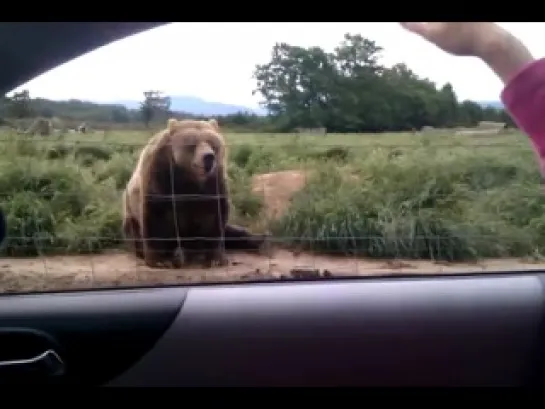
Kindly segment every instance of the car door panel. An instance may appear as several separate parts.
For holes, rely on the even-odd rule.
[[[303,282],[259,283],[94,291],[0,296],[0,344],[19,347],[2,349],[18,356],[2,356],[2,361],[34,356],[41,351],[54,350],[66,365],[64,373],[56,376],[40,373],[33,377],[17,377],[0,369],[0,381],[119,386],[418,386],[523,385],[537,372],[535,355],[543,312],[543,278],[540,274],[520,274],[512,275],[368,279]]]
[[[0,383],[18,382],[59,383],[97,385],[105,382],[129,367],[151,348],[172,322],[185,298],[187,290],[180,288],[155,288],[103,291],[80,291],[69,293],[60,293],[21,295],[2,295],[0,299]],[[52,349],[62,360],[66,367],[63,376],[41,376],[46,374],[30,375],[31,370],[3,367],[1,363],[30,359]],[[20,373],[19,377],[14,376],[14,370]]]
[[[371,280],[206,287],[191,288],[181,311],[159,342],[137,363],[125,373],[111,382],[110,386],[258,386],[269,385],[286,386],[425,385],[429,386],[484,385],[519,385],[526,379],[531,351],[543,313],[542,284],[537,276],[517,276]]]

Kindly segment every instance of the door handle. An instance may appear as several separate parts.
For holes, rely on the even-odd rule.
[[[65,365],[63,361],[57,353],[52,349],[50,349],[32,358],[24,359],[0,361],[0,377],[19,375],[23,376],[42,377],[46,377],[59,376],[63,374],[65,370]]]

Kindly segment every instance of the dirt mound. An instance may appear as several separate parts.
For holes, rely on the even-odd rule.
[[[252,179],[252,192],[264,196],[265,214],[269,220],[273,220],[282,216],[289,206],[292,197],[305,186],[308,176],[308,172],[297,170],[289,170],[257,175]]]

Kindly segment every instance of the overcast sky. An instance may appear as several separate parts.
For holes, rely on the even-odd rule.
[[[252,75],[255,65],[268,62],[275,41],[302,46],[319,46],[330,51],[343,39],[344,32],[358,33],[375,41],[384,48],[383,61],[387,66],[403,61],[420,76],[428,77],[439,85],[451,81],[459,99],[498,100],[501,89],[501,82],[478,59],[452,57],[401,28],[398,23],[172,23],[108,45],[62,65],[32,80],[17,89],[28,89],[33,97],[41,97],[58,100],[72,98],[96,101],[110,101],[124,99],[141,100],[143,90],[158,89],[170,95],[195,96],[211,101],[256,107],[260,97],[251,95],[255,85]],[[545,23],[500,23],[524,42],[537,57],[545,56]]]

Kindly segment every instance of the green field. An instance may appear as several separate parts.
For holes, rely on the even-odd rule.
[[[253,228],[270,230],[278,242],[324,253],[356,254],[378,258],[412,258],[458,260],[492,257],[539,257],[545,253],[545,200],[541,193],[537,163],[527,138],[519,133],[482,136],[455,136],[453,131],[423,134],[401,134],[351,135],[228,134],[230,187],[235,221]],[[91,253],[121,246],[120,193],[131,174],[140,149],[152,133],[119,132],[42,137],[28,137],[5,132],[0,134],[0,183],[1,205],[7,214],[9,238],[3,248],[3,254],[9,256]],[[280,219],[263,227],[262,199],[251,192],[251,180],[253,175],[288,169],[311,170],[311,177],[305,188],[295,195],[288,212]]]

